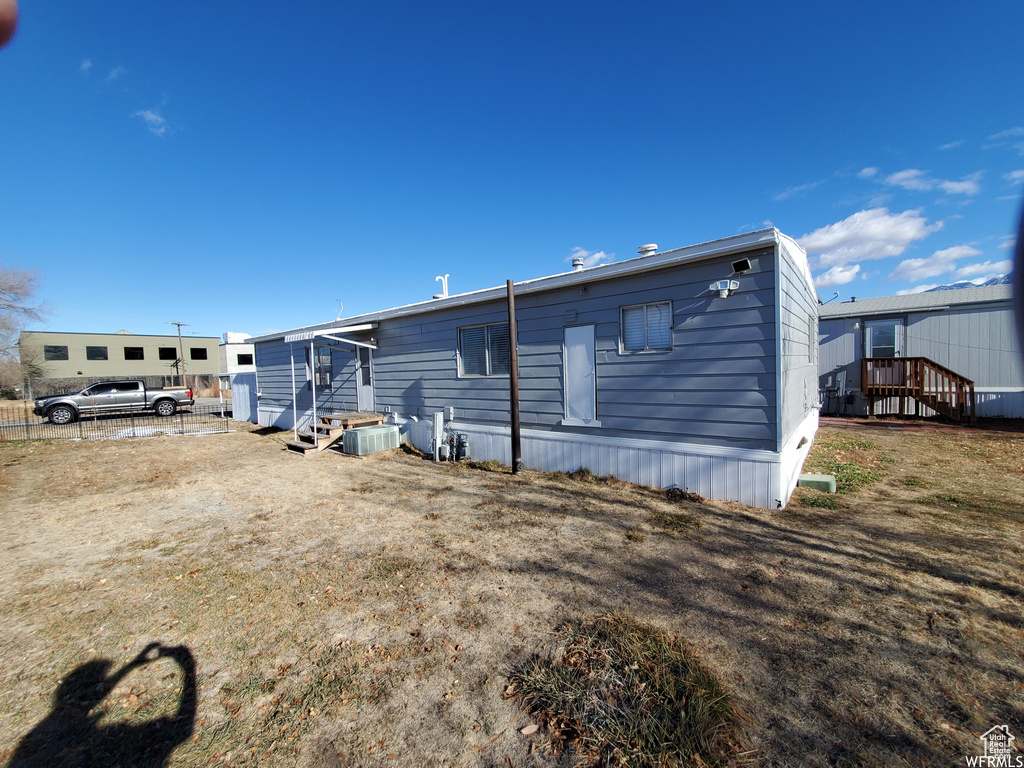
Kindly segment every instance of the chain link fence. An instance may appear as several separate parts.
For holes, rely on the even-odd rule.
[[[150,411],[134,411],[81,416],[77,421],[66,424],[54,424],[44,417],[33,415],[31,403],[15,406],[0,407],[0,442],[50,440],[96,440],[171,435],[202,435],[228,432],[231,419],[230,405],[199,405],[180,410],[172,416],[161,417]]]

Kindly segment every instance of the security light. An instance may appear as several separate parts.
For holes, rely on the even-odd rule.
[[[710,290],[719,292],[719,298],[727,298],[731,292],[734,292],[739,289],[739,282],[736,280],[720,280],[710,284]]]

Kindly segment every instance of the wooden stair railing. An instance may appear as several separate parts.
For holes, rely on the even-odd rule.
[[[878,399],[898,398],[900,415],[904,414],[904,400],[908,397],[955,421],[975,420],[975,394],[973,381],[925,357],[906,357],[884,358],[872,357],[862,359],[861,380],[861,389],[868,400],[870,417],[875,416],[875,404]],[[915,411],[919,412],[919,406],[915,406]]]

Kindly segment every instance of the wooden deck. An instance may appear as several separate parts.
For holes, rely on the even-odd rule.
[[[919,414],[921,404],[955,421],[975,420],[975,401],[974,382],[959,374],[924,357],[866,358],[862,360],[861,389],[868,400],[869,418],[875,416],[876,402],[893,398],[897,400],[899,416],[905,414],[907,398],[914,400],[915,414]]]

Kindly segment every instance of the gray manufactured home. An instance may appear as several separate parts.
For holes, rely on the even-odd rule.
[[[915,413],[928,416],[938,412],[956,419],[968,416],[1024,418],[1024,377],[1020,346],[1015,333],[1011,285],[997,285],[826,304],[820,308],[820,341],[819,370],[824,413],[863,415],[873,409],[877,413]]]
[[[523,458],[526,468],[570,472],[580,468],[653,487],[676,487],[711,498],[773,508],[787,503],[817,427],[817,300],[804,252],[791,238],[771,229],[514,284]],[[511,464],[509,329],[505,287],[452,296],[255,338],[259,424],[300,429],[328,412],[375,411],[401,427],[402,439],[430,453],[439,412],[447,427],[468,437],[473,458]]]

